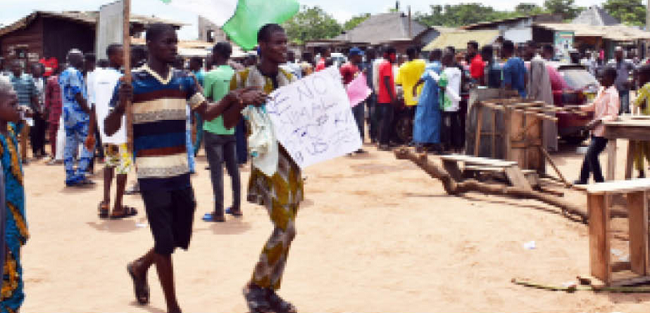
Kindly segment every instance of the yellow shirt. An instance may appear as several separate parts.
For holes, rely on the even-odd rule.
[[[646,83],[642,88],[637,91],[637,97],[635,101],[634,100],[634,105],[640,107],[641,107],[645,102],[646,106],[643,110],[642,108],[641,114],[646,115],[650,115],[650,83]]]
[[[404,93],[405,102],[407,106],[414,106],[418,104],[418,101],[413,96],[412,90],[415,85],[421,78],[425,71],[426,65],[425,61],[420,59],[416,59],[405,63],[400,67],[396,80],[396,84],[402,85]],[[423,86],[422,84],[417,90],[418,96],[422,90]]]

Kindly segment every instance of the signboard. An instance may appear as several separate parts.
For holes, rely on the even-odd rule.
[[[556,31],[554,35],[554,39],[555,53],[556,57],[561,61],[570,62],[569,51],[573,48],[574,40],[574,32],[566,31]]]
[[[123,0],[105,5],[100,8],[98,25],[96,32],[96,54],[97,60],[102,59],[107,59],[106,50],[109,45],[114,43],[123,44]]]
[[[342,83],[340,73],[337,67],[333,66],[311,75],[283,88],[278,89],[270,95],[271,100],[265,105],[273,126],[274,132],[279,141],[297,164],[302,168],[351,153],[361,148],[362,143],[360,134],[351,109],[351,105],[346,91]]]

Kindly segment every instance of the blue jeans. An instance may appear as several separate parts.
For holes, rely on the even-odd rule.
[[[196,123],[196,137],[193,146],[194,150],[193,152],[195,156],[197,156],[199,152],[202,143],[203,137],[203,126],[204,122],[201,116],[201,115],[196,112],[193,112]]]
[[[604,182],[600,164],[598,159],[598,155],[603,152],[607,145],[608,140],[602,137],[596,137],[592,137],[592,138],[583,162],[580,177],[580,182],[586,184],[589,180],[590,173],[593,173],[594,181],[598,183]]]
[[[392,128],[394,115],[394,107],[390,104],[386,103],[386,104],[379,103],[375,106],[377,110],[376,115],[379,127],[378,128],[378,140],[379,144],[384,145],[388,145],[393,133],[394,133]]]
[[[628,90],[618,90],[621,104],[620,112],[619,110],[619,115],[625,113],[630,113],[630,100],[629,102],[630,95],[630,91]]]
[[[243,118],[237,125],[235,129],[236,145],[236,149],[237,159],[239,164],[243,164],[247,163],[248,153],[247,147],[246,128],[246,124]]]
[[[362,142],[364,141],[365,137],[365,110],[364,103],[359,103],[358,105],[352,108],[352,112],[358,127],[361,137]]]

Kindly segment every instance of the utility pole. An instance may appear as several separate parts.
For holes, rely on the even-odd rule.
[[[650,0],[647,0],[646,17],[646,31],[650,31]]]

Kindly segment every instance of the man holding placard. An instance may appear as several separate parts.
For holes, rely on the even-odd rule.
[[[300,168],[288,153],[284,147],[275,141],[270,143],[274,148],[263,156],[259,156],[254,159],[249,183],[248,200],[266,207],[274,227],[274,231],[264,247],[249,284],[244,288],[244,294],[251,313],[266,312],[296,312],[295,307],[278,296],[276,292],[280,287],[290,246],[296,234],[295,220],[300,203],[303,199],[303,182]],[[287,46],[288,40],[284,29],[276,24],[267,24],[258,31],[258,39],[260,51],[260,63],[236,74],[231,83],[231,90],[249,87],[257,87],[268,93],[296,81],[295,76],[279,67],[286,62]],[[241,118],[231,119],[228,110],[224,116],[226,128],[235,126]],[[251,114],[261,114],[262,120],[268,121],[266,110],[259,110]],[[273,169],[268,170],[257,161],[271,158],[271,162],[262,162],[266,165],[270,164]]]

